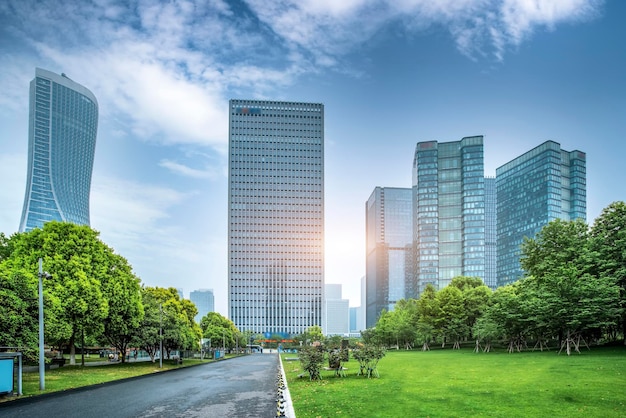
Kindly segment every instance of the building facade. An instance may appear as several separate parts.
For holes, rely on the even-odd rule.
[[[240,330],[258,333],[292,335],[301,333],[312,325],[322,326],[324,279],[324,256],[323,247],[324,213],[324,110],[323,104],[249,100],[230,100],[229,105],[229,229],[228,245],[229,257],[228,284],[230,318]]]
[[[414,296],[413,274],[412,269],[412,190],[408,188],[376,187],[366,203],[366,324],[368,328],[374,326],[382,310],[392,311],[397,301],[401,299]]]
[[[495,290],[497,287],[497,205],[496,182],[495,177],[485,177],[485,275],[484,282],[490,289]]]
[[[497,209],[497,245],[498,263],[497,272],[498,286],[509,284],[524,276],[519,262],[520,256],[520,247],[525,237],[534,238],[543,226],[555,219],[571,220],[580,219],[586,220],[586,154],[577,150],[569,152],[561,149],[560,144],[553,141],[548,141],[496,169]]]
[[[453,277],[462,276],[485,278],[485,202],[483,136],[465,137],[461,141],[438,143],[437,141],[421,142],[416,145],[413,168],[413,239],[415,281],[419,295],[429,283],[440,289],[448,285]]]
[[[69,79],[65,74],[60,75],[38,68],[30,85],[29,136],[27,181],[23,210],[19,230],[21,232],[43,227],[44,223],[54,220],[82,225],[90,225],[89,201],[98,122],[98,103],[93,93],[83,86]]]
[[[342,299],[342,288],[341,284],[325,284],[325,300],[324,319],[322,329],[324,335],[330,336],[334,335],[347,336],[350,331],[350,316],[349,299]]]
[[[214,293],[212,289],[198,289],[200,290],[190,291],[190,301],[194,303],[198,311],[197,315],[194,318],[195,322],[199,324],[202,318],[210,312],[214,312]]]

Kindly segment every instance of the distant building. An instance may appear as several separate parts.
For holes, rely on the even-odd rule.
[[[342,288],[341,284],[325,284],[325,296],[324,303],[325,309],[324,318],[324,322],[322,326],[322,330],[325,335],[348,335],[350,331],[350,326],[349,322],[350,316],[349,299],[342,299]]]
[[[437,143],[437,141],[421,142],[416,145],[413,167],[413,228],[414,268],[418,296],[430,282],[439,290],[448,285],[454,277],[465,276],[485,278],[485,200],[483,136],[464,137],[461,141]],[[368,326],[371,321],[368,315]]]
[[[202,318],[210,312],[214,312],[214,293],[212,289],[201,289],[190,292],[190,301],[193,302],[198,310],[198,314],[194,318],[195,322],[199,324]]]
[[[382,310],[392,311],[397,301],[401,299],[413,296],[414,292],[412,266],[412,191],[408,188],[376,187],[366,203],[366,327],[371,327],[375,325]]]
[[[534,238],[541,228],[551,221],[557,219],[569,220],[586,219],[586,153],[577,150],[569,152],[561,149],[560,144],[553,141],[548,141],[496,169],[497,209],[497,246],[498,262],[497,271],[498,287],[514,282],[523,276],[519,261],[520,257],[520,247],[525,237]]]
[[[490,289],[495,290],[497,287],[497,206],[496,183],[495,177],[485,177],[485,275],[484,282]]]
[[[98,104],[95,96],[90,90],[68,78],[65,74],[59,75],[36,67],[35,76],[30,85],[29,138],[27,180],[23,210],[19,230],[21,232],[43,227],[44,223],[54,220],[82,225],[90,225],[89,199],[98,123]]]
[[[177,292],[178,295],[181,300],[185,298],[184,297],[183,288],[176,288]]]
[[[230,100],[229,105],[229,169],[228,304],[229,316],[239,330],[257,333],[290,335],[299,334],[314,325],[322,326],[324,278],[324,110],[323,104],[256,100]]]

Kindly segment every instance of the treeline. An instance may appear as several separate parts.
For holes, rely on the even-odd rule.
[[[498,288],[493,293],[479,278],[455,277],[448,286],[438,291],[430,284],[418,299],[400,300],[391,312],[383,311],[375,327],[362,332],[363,339],[383,345],[411,348],[417,345],[427,351],[433,343],[449,344],[458,349],[461,343],[470,341],[477,350],[490,351],[493,341],[505,344],[509,352],[520,351],[529,347],[543,349],[553,342],[568,354],[594,341],[614,341],[626,335],[626,203],[616,202],[608,206],[590,227],[582,220],[569,221],[555,220],[546,225],[533,239],[526,238],[521,248],[521,265],[526,274],[524,278],[512,284]]]
[[[198,309],[191,301],[180,298],[175,288],[144,287],[125,258],[117,254],[99,239],[99,234],[90,227],[58,222],[48,222],[41,228],[7,237],[0,232],[0,340],[0,347],[13,347],[21,350],[28,359],[35,360],[38,356],[38,259],[43,259],[43,270],[51,276],[43,275],[44,315],[44,339],[47,346],[59,349],[69,348],[71,365],[75,363],[76,346],[114,346],[122,355],[130,348],[143,348],[153,359],[162,344],[165,358],[173,350],[200,350],[200,340],[206,332],[211,336],[219,333],[220,342],[225,341],[231,342],[236,334],[231,322],[217,313],[204,320],[204,330],[193,321]]]

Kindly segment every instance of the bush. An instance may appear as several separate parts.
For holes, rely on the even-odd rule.
[[[310,380],[321,380],[321,375],[320,373],[324,359],[324,352],[322,347],[302,347],[299,353],[299,357],[303,370],[309,373]]]

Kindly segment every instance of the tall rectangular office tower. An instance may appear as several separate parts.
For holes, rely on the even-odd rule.
[[[455,276],[465,276],[485,278],[485,204],[483,136],[464,137],[461,141],[439,143],[435,141],[421,142],[416,145],[413,167],[413,246],[414,252],[416,285],[420,294],[429,282],[439,289],[445,288]]]
[[[19,230],[21,232],[43,227],[44,223],[54,220],[89,226],[89,200],[98,122],[98,103],[93,93],[81,85],[73,81],[63,74],[59,75],[36,67],[35,77],[30,84],[29,137],[27,182],[23,209]]]
[[[366,326],[371,328],[375,325],[382,310],[393,311],[395,305],[398,300],[415,296],[413,287],[412,258],[412,190],[408,188],[376,187],[366,203]]]
[[[229,105],[229,261],[228,283],[230,318],[240,330],[267,334],[292,335],[302,333],[312,325],[322,326],[324,275],[324,108],[322,104],[248,100],[230,100]]]
[[[561,149],[560,144],[553,141],[548,141],[496,169],[497,211],[497,253],[498,257],[497,272],[498,287],[509,284],[524,276],[520,264],[520,247],[525,237],[532,238],[549,222],[556,219],[571,220],[586,219],[586,154],[577,150],[569,152]]]
[[[212,289],[198,289],[190,292],[190,301],[194,303],[198,311],[198,312],[194,318],[195,322],[199,324],[204,316],[205,316],[210,312],[214,312],[214,293]]]

